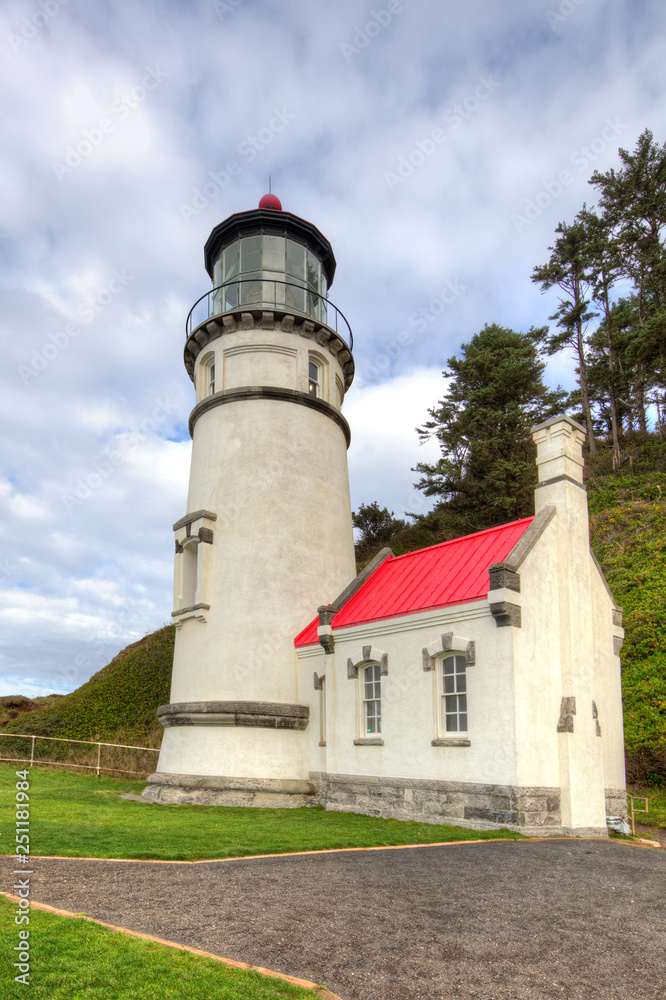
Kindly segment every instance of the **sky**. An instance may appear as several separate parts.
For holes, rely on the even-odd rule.
[[[377,500],[399,515],[430,506],[414,487],[413,465],[438,457],[434,441],[421,447],[415,430],[443,393],[445,361],[488,322],[523,331],[546,323],[558,302],[530,282],[532,268],[547,261],[555,227],[595,200],[590,173],[618,165],[617,147],[632,149],[645,127],[662,143],[666,137],[664,33],[666,9],[659,0],[467,0],[376,0],[193,0],[96,0],[4,0],[0,17],[2,135],[0,227],[2,364],[0,368],[0,694],[66,692],[81,685],[124,646],[171,620],[173,523],[185,513],[190,450],[187,420],[195,394],[182,362],[185,316],[211,284],[203,266],[203,246],[212,228],[232,213],[255,208],[270,180],[285,209],[314,223],[332,242],[338,265],[330,296],[353,326],[356,377],[343,408],[352,430],[349,464],[352,506]],[[548,362],[547,381],[572,386],[573,362],[561,355]]]

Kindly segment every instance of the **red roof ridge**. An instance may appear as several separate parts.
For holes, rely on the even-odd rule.
[[[397,556],[392,554],[386,561],[402,559],[407,556],[413,556],[421,553],[457,543],[473,537],[478,537],[485,534],[503,529],[534,520],[534,515],[530,515],[526,517],[517,519],[511,522],[507,522],[461,536],[415,550],[403,553]]]

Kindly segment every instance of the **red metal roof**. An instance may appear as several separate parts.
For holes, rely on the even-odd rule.
[[[487,598],[489,565],[503,561],[532,522],[530,517],[399,556],[389,556],[350,598],[332,620],[334,630],[364,623]],[[295,639],[295,646],[300,647],[318,642],[316,617]]]

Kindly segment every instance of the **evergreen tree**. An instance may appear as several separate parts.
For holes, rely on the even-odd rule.
[[[551,249],[551,255],[548,263],[533,268],[532,281],[539,284],[544,292],[557,285],[564,294],[555,313],[548,318],[557,321],[558,331],[553,333],[544,328],[543,339],[548,354],[556,353],[566,346],[572,348],[577,361],[577,370],[582,407],[587,431],[590,454],[596,455],[594,428],[589,398],[586,347],[586,331],[588,322],[597,314],[590,310],[591,287],[589,271],[589,242],[586,227],[578,217],[573,224],[560,223],[555,230],[560,235]]]
[[[460,533],[472,532],[533,513],[533,491],[535,480],[534,449],[530,434],[532,425],[563,411],[565,398],[561,389],[549,390],[542,381],[545,364],[540,357],[538,343],[545,335],[545,330],[533,330],[524,335],[492,323],[461,347],[461,357],[450,358],[444,377],[450,380],[446,393],[436,406],[428,411],[431,419],[417,429],[421,440],[437,437],[443,454],[436,464],[419,463],[414,470],[423,476],[415,486],[439,500],[436,510],[445,508],[448,522],[455,525]]]
[[[656,384],[665,385],[666,353],[666,247],[664,236],[666,229],[666,142],[661,146],[654,142],[653,134],[647,128],[639,138],[633,154],[620,148],[621,169],[594,173],[589,183],[599,190],[603,220],[609,231],[620,265],[620,274],[632,281],[635,292],[635,319],[632,336],[633,392],[640,430],[647,433],[646,405],[648,390]]]
[[[354,527],[360,531],[360,536],[356,544],[356,548],[359,558],[363,558],[367,553],[376,551],[388,544],[396,533],[402,531],[407,525],[405,521],[394,517],[394,513],[385,507],[381,508],[376,500],[367,505],[361,503],[357,512],[352,512],[352,520]]]

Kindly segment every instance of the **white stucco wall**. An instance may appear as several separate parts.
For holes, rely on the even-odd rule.
[[[621,659],[614,653],[613,636],[623,637],[623,628],[612,625],[614,602],[609,595],[598,567],[594,564],[591,568],[591,593],[594,612],[594,649],[595,699],[599,716],[605,785],[607,789],[625,790],[625,769],[621,682]]]
[[[311,719],[310,748],[314,769],[335,773],[505,784],[516,783],[513,689],[511,680],[512,628],[497,628],[486,600],[465,605],[335,631],[335,652],[328,656],[310,647],[299,652],[304,698],[310,690]],[[422,650],[448,631],[476,643],[476,664],[467,668],[469,747],[431,746],[432,740],[438,736],[435,717],[437,696],[433,671],[424,672]],[[347,677],[347,658],[355,659],[364,645],[370,644],[388,654],[388,675],[382,678],[382,746],[354,745],[354,739],[365,736],[360,730],[360,680]],[[327,748],[318,748],[315,737],[318,732],[318,695],[313,686],[313,672],[326,675],[327,725]]]
[[[332,601],[356,575],[344,429],[329,415],[302,403],[261,397],[227,402],[204,411],[195,422],[187,512],[205,510],[217,516],[212,522],[213,544],[198,546],[207,561],[208,586],[198,595],[210,608],[178,622],[170,702],[238,701],[299,703],[300,690],[293,638],[311,619],[314,606]],[[238,727],[183,726],[166,729],[158,770],[174,773],[303,778],[311,770],[305,749],[308,739],[302,732]],[[265,385],[308,392],[308,359],[322,360],[321,398],[325,398],[344,374],[333,353],[311,340],[276,329],[256,329],[226,333],[210,343],[199,360],[215,355],[215,390]]]
[[[521,594],[507,593],[508,599],[521,604],[521,628],[514,630],[514,664],[513,679],[516,722],[517,783],[522,786],[560,787],[560,775],[557,726],[562,694],[560,637],[559,632],[561,614],[558,581],[558,522],[554,517],[546,526],[539,540],[519,568]]]

